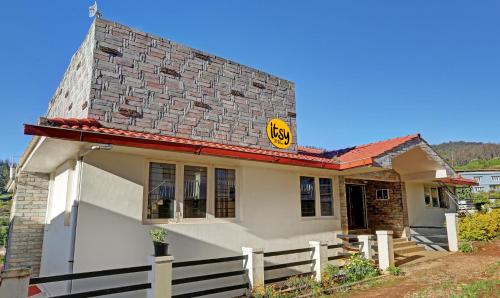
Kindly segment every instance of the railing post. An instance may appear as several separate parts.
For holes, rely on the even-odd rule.
[[[393,231],[384,230],[380,231],[376,231],[377,237],[378,250],[378,254],[379,268],[385,271],[389,266],[394,265],[394,261],[393,238]]]
[[[148,272],[148,280],[151,284],[151,288],[147,292],[147,298],[170,298],[172,295],[172,265],[174,258],[173,256],[159,256],[161,257],[150,256],[149,261],[152,267],[152,270]]]
[[[249,281],[249,285],[250,289],[256,288],[257,287],[264,286],[264,252],[262,248],[256,248],[242,247],[242,253],[247,257],[244,261],[244,267],[247,271]]]
[[[373,236],[371,235],[359,235],[358,238],[359,240],[362,244],[360,251],[361,254],[368,260],[374,259],[373,258],[372,250],[372,246],[373,240],[372,242]]]
[[[313,270],[315,273],[315,277],[316,281],[321,282],[324,269],[328,262],[328,246],[326,242],[320,241],[309,241],[310,248],[311,247],[315,249],[312,252],[312,258],[314,261],[313,266]]]
[[[458,227],[457,214],[455,213],[445,213],[446,220],[446,224],[448,243],[449,251],[453,252],[457,252],[458,250]]]
[[[14,269],[6,270],[1,273],[0,297],[19,298],[24,298],[28,297],[28,290],[30,277],[31,273],[31,269],[25,268],[21,269]]]

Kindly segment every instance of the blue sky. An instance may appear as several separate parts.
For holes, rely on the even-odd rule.
[[[265,71],[293,81],[296,85],[298,134],[298,143],[334,149],[412,133],[419,132],[432,144],[452,140],[500,142],[500,1],[459,1],[455,0],[399,1],[244,1],[240,0],[210,1],[147,1],[101,0],[99,5],[104,17]],[[29,139],[22,132],[22,123],[34,123],[43,115],[69,61],[83,39],[91,22],[87,14],[91,1],[18,1],[2,3],[0,56],[2,60],[0,74],[2,120],[0,158],[21,155]]]

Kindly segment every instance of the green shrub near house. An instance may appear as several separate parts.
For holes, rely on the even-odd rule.
[[[500,209],[495,209],[490,212],[486,213],[475,213],[471,215],[466,216],[460,219],[459,226],[459,237],[461,241],[486,241],[494,239],[500,236]]]

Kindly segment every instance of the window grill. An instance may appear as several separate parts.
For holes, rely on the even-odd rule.
[[[236,190],[235,181],[235,170],[229,169],[225,169],[215,168],[215,217],[224,218],[228,218],[235,217]]]

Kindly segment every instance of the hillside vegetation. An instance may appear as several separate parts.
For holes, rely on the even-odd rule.
[[[449,142],[436,145],[433,146],[436,151],[451,165],[458,170],[498,169],[500,169],[500,144],[490,143],[468,142],[461,141],[457,142]]]

